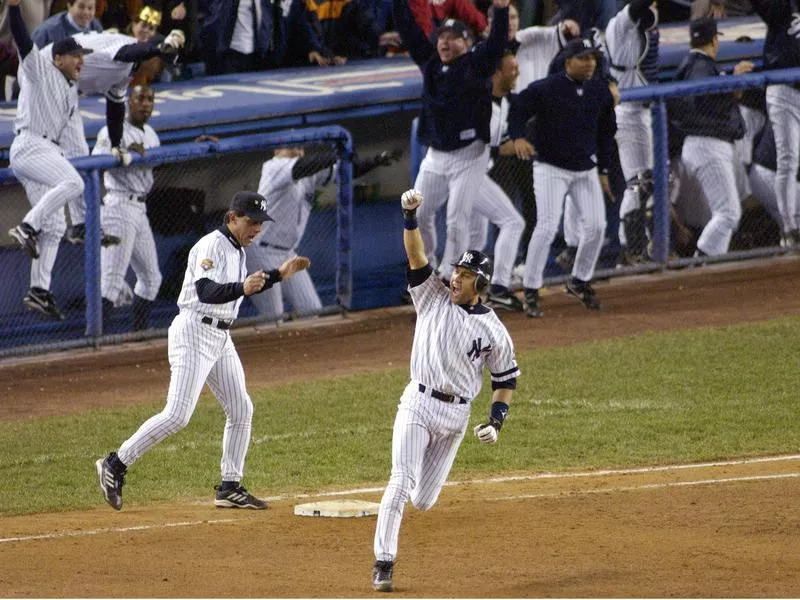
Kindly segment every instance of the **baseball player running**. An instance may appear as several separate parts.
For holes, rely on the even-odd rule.
[[[782,222],[783,244],[788,245],[800,243],[800,223],[796,217],[798,213],[797,198],[798,185],[796,175],[800,161],[800,84],[768,85],[766,95],[767,110],[774,134],[777,154],[777,172],[774,185]],[[800,5],[797,0],[753,0],[753,6],[767,26],[767,34],[764,43],[764,69],[779,69],[800,67]]]
[[[689,175],[697,178],[711,213],[711,218],[704,228],[697,243],[697,256],[719,255],[727,252],[732,235],[738,224],[741,214],[741,207],[733,165],[736,155],[733,143],[744,136],[745,127],[735,94],[725,93],[688,96],[677,103],[678,111],[677,117],[682,131],[686,136],[683,144],[681,157]],[[690,22],[690,52],[678,68],[675,80],[701,79],[721,75],[715,61],[719,45],[716,20],[704,18]],[[752,71],[753,64],[743,60],[734,67],[734,74],[743,74]]]
[[[487,304],[494,309],[524,311],[523,303],[510,291],[511,276],[525,223],[509,197],[487,172],[482,183],[478,199],[473,209],[471,247],[481,249],[485,247],[488,235],[488,224],[492,223],[499,229],[494,248],[494,261],[495,267],[488,293]],[[510,94],[519,73],[517,62],[511,51],[506,51],[492,79],[492,114],[490,130],[490,171],[494,161],[502,154],[507,156],[514,155],[514,146],[508,137],[507,117],[510,105]]]
[[[409,289],[417,314],[417,321],[411,355],[411,379],[401,397],[393,429],[391,476],[381,501],[374,540],[375,561],[371,583],[376,591],[392,591],[393,569],[398,550],[398,536],[405,504],[408,499],[420,510],[427,510],[433,507],[446,480],[469,422],[471,403],[481,389],[484,365],[490,370],[493,393],[489,420],[474,427],[474,433],[481,443],[494,444],[506,417],[519,372],[512,341],[505,327],[493,311],[480,302],[480,295],[491,277],[491,260],[479,251],[466,250],[455,264],[448,288],[434,273],[427,259],[424,243],[417,225],[416,211],[424,201],[418,190],[407,190],[400,201],[404,212],[404,244],[407,256]]]
[[[302,147],[276,149],[273,158],[263,163],[258,192],[267,199],[267,211],[275,218],[274,222],[266,223],[252,245],[246,249],[248,268],[275,268],[293,256],[306,228],[317,189],[333,180],[337,156],[331,149],[307,154]],[[279,283],[263,293],[249,298],[259,314],[276,319],[282,318],[284,313],[284,300],[289,300],[296,315],[305,316],[319,313],[322,305],[311,278],[307,271],[302,271],[290,280]],[[400,157],[401,150],[383,152],[367,159],[353,158],[353,176],[357,178],[379,166],[388,166]]]
[[[601,306],[590,283],[601,249],[606,225],[604,191],[610,194],[607,172],[612,159],[616,128],[613,97],[606,82],[592,77],[596,69],[598,49],[590,39],[573,39],[567,45],[565,51],[564,72],[555,74],[529,85],[512,105],[509,115],[509,132],[519,159],[529,159],[537,152],[533,167],[533,178],[537,201],[537,223],[530,241],[523,280],[528,317],[541,317],[539,289],[542,285],[544,268],[562,216],[565,196],[569,193],[580,222],[578,247],[570,281],[565,290],[580,300],[586,308],[599,310]],[[524,138],[526,122],[533,116],[537,116],[532,145]]]
[[[147,165],[127,168],[108,169],[104,174],[105,195],[103,199],[101,227],[120,239],[120,244],[103,248],[101,255],[101,286],[103,317],[107,318],[114,306],[119,304],[123,290],[127,288],[125,277],[130,264],[136,277],[132,306],[132,329],[136,331],[148,328],[151,306],[158,293],[162,279],[158,264],[156,245],[147,215],[145,201],[153,185],[153,169]],[[128,103],[128,119],[124,122],[122,139],[123,147],[143,155],[147,150],[160,146],[160,141],[155,131],[147,123],[154,107],[154,91],[146,85],[134,86],[131,91]],[[104,127],[98,134],[93,155],[111,154],[113,146],[109,138],[109,127]]]
[[[620,222],[619,235],[621,247],[626,248],[628,262],[642,262],[647,260],[646,205],[648,197],[642,190],[652,190],[652,175],[653,161],[651,116],[649,105],[628,102],[619,104],[615,110],[618,129],[616,136],[623,175],[627,184],[620,207]],[[605,46],[611,74],[617,81],[620,89],[646,86],[648,82],[641,68],[650,48],[650,32],[657,26],[658,18],[656,3],[651,0],[632,0],[610,20],[605,31]]]
[[[233,196],[223,226],[201,238],[190,251],[187,268],[178,302],[179,312],[169,328],[168,353],[171,370],[171,378],[165,409],[148,420],[115,452],[95,462],[100,488],[106,501],[117,510],[122,509],[122,489],[127,469],[148,450],[170,435],[182,429],[190,420],[203,387],[207,382],[226,414],[221,465],[222,482],[216,489],[215,506],[225,508],[265,509],[267,504],[241,487],[245,458],[250,440],[253,406],[245,387],[243,367],[229,332],[244,296],[252,296],[308,267],[309,258],[294,256],[277,269],[247,274],[244,250],[258,234],[264,221],[272,220],[266,211],[266,199],[254,192],[238,192]]]
[[[20,59],[18,78],[21,88],[14,125],[15,137],[10,149],[10,165],[15,175],[24,187],[32,208],[24,217],[22,223],[10,230],[9,234],[31,258],[31,288],[23,300],[26,305],[56,319],[64,318],[49,288],[59,242],[66,228],[63,208],[69,202],[71,207],[81,202],[84,189],[83,179],[68,161],[60,144],[71,119],[78,110],[77,82],[80,76],[85,56],[92,51],[82,47],[72,38],[61,39],[46,52],[35,47],[26,29],[19,6],[20,0],[8,0],[10,24]]]
[[[422,208],[419,217],[421,231],[431,264],[436,265],[437,246],[435,222],[437,210],[447,203],[446,229],[447,237],[440,267],[443,278],[450,276],[453,259],[468,247],[472,212],[488,162],[489,154],[488,142],[491,113],[490,79],[503,52],[507,39],[509,0],[493,0],[495,15],[488,39],[469,49],[469,35],[465,25],[454,19],[447,19],[439,28],[435,45],[426,37],[411,15],[405,0],[393,0],[394,17],[397,28],[423,75],[422,111],[419,120],[419,140],[428,147],[414,186],[430,199]]]

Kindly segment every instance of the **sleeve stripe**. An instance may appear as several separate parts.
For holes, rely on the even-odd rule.
[[[514,367],[506,371],[499,373],[491,373],[492,378],[496,379],[500,379],[506,377],[510,375],[516,375],[520,374],[519,368],[516,364]]]

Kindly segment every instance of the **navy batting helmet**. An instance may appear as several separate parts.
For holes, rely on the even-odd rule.
[[[451,265],[455,267],[463,267],[471,271],[476,274],[475,288],[478,293],[483,293],[489,285],[493,272],[493,267],[491,259],[485,253],[475,250],[468,250],[463,253],[458,261]]]

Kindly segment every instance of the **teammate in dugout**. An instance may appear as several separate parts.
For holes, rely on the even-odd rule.
[[[537,203],[537,222],[529,244],[523,280],[525,290],[526,314],[531,317],[543,317],[540,305],[539,289],[542,285],[544,268],[563,213],[565,197],[569,193],[580,221],[580,236],[571,279],[567,284],[566,291],[577,298],[588,309],[599,310],[601,306],[590,283],[602,246],[606,226],[604,193],[611,195],[607,172],[613,158],[615,132],[614,99],[607,82],[593,77],[597,64],[598,47],[589,39],[573,39],[565,47],[564,72],[551,75],[528,86],[512,105],[509,115],[509,135],[513,139],[518,158],[528,160],[536,153],[533,169],[533,177]],[[526,121],[536,115],[532,146],[524,137]]]
[[[101,211],[101,223],[103,230],[116,236],[121,240],[120,244],[103,248],[101,254],[101,286],[103,319],[105,324],[114,306],[120,304],[127,288],[125,276],[130,265],[136,277],[132,306],[132,329],[136,331],[148,328],[152,303],[158,294],[162,279],[158,263],[156,245],[147,215],[145,200],[153,185],[153,169],[149,166],[135,166],[128,168],[109,169],[104,172],[105,194]],[[160,141],[157,134],[147,122],[151,116],[154,104],[154,91],[147,86],[136,86],[131,89],[128,104],[128,117],[124,123],[121,141],[125,148],[144,156],[147,150],[160,146]],[[104,127],[98,134],[93,155],[111,154],[113,148],[108,129]]]
[[[251,435],[253,406],[245,387],[244,370],[229,332],[244,297],[257,294],[307,268],[310,262],[307,257],[294,256],[275,269],[247,274],[244,250],[260,232],[263,222],[271,220],[266,210],[266,199],[254,192],[238,192],[233,197],[222,227],[204,236],[190,250],[187,268],[178,302],[179,312],[168,330],[168,353],[171,370],[171,378],[165,409],[147,421],[115,452],[95,462],[102,495],[115,510],[122,509],[122,489],[127,469],[149,449],[187,425],[193,413],[203,387],[207,382],[226,414],[221,465],[221,484],[216,487],[215,506],[223,508],[265,509],[268,505],[241,486],[245,459]]]
[[[303,147],[285,147],[276,149],[273,158],[263,163],[258,192],[268,200],[267,210],[276,220],[266,224],[252,245],[246,250],[248,265],[254,268],[274,268],[293,255],[305,232],[317,189],[329,183],[334,178],[334,171],[338,158],[335,152],[329,149],[306,153]],[[282,318],[284,314],[284,300],[288,300],[297,316],[317,315],[323,307],[309,274],[305,271],[288,281],[277,284],[264,293],[251,297],[251,302],[260,315],[276,319]],[[353,177],[357,178],[380,166],[388,166],[400,158],[402,151],[396,148],[365,159],[353,158]]]
[[[422,110],[419,119],[419,140],[429,148],[420,166],[414,186],[430,199],[419,212],[420,229],[428,252],[428,260],[436,267],[436,212],[446,204],[447,237],[441,261],[441,275],[448,278],[455,258],[469,246],[471,212],[489,160],[489,130],[491,114],[490,79],[505,48],[507,40],[509,0],[493,0],[495,18],[488,38],[470,49],[468,31],[464,24],[454,19],[448,19],[439,27],[435,45],[430,41],[415,22],[405,0],[393,0],[393,12],[396,26],[413,59],[423,73]]]
[[[467,250],[455,263],[448,287],[433,273],[417,223],[416,212],[423,202],[423,194],[413,189],[403,193],[401,203],[404,213],[403,239],[408,261],[409,290],[417,313],[417,321],[411,355],[411,379],[401,397],[393,429],[391,476],[381,500],[374,540],[375,561],[372,576],[372,586],[377,591],[392,592],[394,563],[398,552],[398,537],[405,504],[409,497],[416,509],[427,510],[433,507],[447,478],[469,422],[471,402],[479,393],[482,383],[484,365],[490,370],[493,391],[490,415],[487,421],[475,426],[473,432],[481,443],[490,444],[497,442],[520,373],[516,360],[512,341],[505,327],[493,311],[480,302],[480,295],[488,285],[492,272],[491,260],[479,251]]]

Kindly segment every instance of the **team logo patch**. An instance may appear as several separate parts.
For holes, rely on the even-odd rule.
[[[203,259],[200,263],[200,267],[205,271],[210,270],[214,265],[213,261],[211,259],[205,258],[207,259]]]

